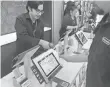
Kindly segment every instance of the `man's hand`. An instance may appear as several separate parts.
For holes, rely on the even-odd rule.
[[[54,48],[54,44],[53,43],[49,43],[49,46],[50,48]]]
[[[54,44],[53,43],[49,43],[49,42],[41,39],[39,42],[39,46],[40,45],[45,49],[49,49],[54,47]]]

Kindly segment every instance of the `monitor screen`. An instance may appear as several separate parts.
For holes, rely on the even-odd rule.
[[[39,65],[47,77],[48,76],[59,66],[59,63],[53,53],[51,53],[39,61],[38,62]]]
[[[87,40],[83,33],[81,31],[78,35],[77,33],[77,36],[82,44],[83,46],[87,41]]]

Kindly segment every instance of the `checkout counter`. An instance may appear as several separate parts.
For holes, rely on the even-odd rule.
[[[80,54],[81,52],[82,54],[83,50],[79,51],[77,49],[78,47],[79,49],[81,45],[77,44],[79,43],[83,45],[81,48],[85,49],[89,49],[90,46],[92,42],[92,39],[89,39],[90,35],[90,33],[85,33],[87,32],[80,31],[74,36],[74,34],[70,35],[68,39],[68,36],[65,36],[64,39],[59,42],[58,43],[55,47],[54,49],[50,49],[47,51],[36,57],[31,59],[31,58],[35,52],[39,50],[39,46],[35,46],[35,47],[28,50],[17,56],[17,57],[21,57],[21,60],[20,60],[13,66],[14,68],[12,72],[2,78],[1,81],[2,84],[0,85],[3,87],[85,87],[86,70],[87,66],[87,62],[79,62],[81,63],[76,62],[74,63],[68,62],[61,58],[59,58],[59,55],[58,55],[61,49],[60,47],[59,49],[59,44],[60,46],[63,45],[64,47],[64,51],[63,51],[65,55],[77,55],[77,53],[75,53],[76,49]],[[67,40],[69,39],[70,43],[69,41],[70,46],[68,46]],[[79,41],[74,41],[76,40],[74,37],[77,37]],[[72,41],[72,39],[74,39],[73,42],[74,40],[73,44],[71,41]],[[21,65],[22,61],[24,64],[25,65]],[[74,48],[73,46],[74,44]],[[69,50],[66,50],[67,49]]]
[[[36,46],[30,49],[29,50],[22,53],[18,56],[16,57],[23,57],[12,67],[15,67],[12,72],[5,76],[1,79],[2,87],[37,87],[35,86],[40,87],[84,87],[85,83],[86,73],[86,69],[87,63],[85,62],[76,63],[78,62],[73,63],[69,62],[68,62],[61,58],[60,59],[58,54],[60,49],[59,48],[59,43],[61,44],[65,44],[65,40],[61,41],[63,42],[59,42],[55,47],[54,49],[50,49],[47,51],[32,59],[31,58],[36,51],[39,50],[39,46]],[[87,40],[85,44],[84,42],[83,48],[88,50],[92,42],[92,40],[87,38],[90,36],[90,33],[81,32],[79,32],[84,34],[81,36],[84,39],[86,37]],[[78,55],[74,53],[72,52],[68,55]],[[24,65],[20,65],[23,61],[24,63]],[[69,38],[73,37],[73,35],[72,34]],[[83,35],[85,36],[84,38]],[[64,51],[65,53],[65,50]]]

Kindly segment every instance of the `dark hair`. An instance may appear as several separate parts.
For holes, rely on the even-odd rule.
[[[77,7],[74,2],[70,1],[68,1],[67,4],[66,9],[65,7],[64,15],[69,14],[70,14],[71,9],[72,11],[76,9]]]
[[[27,11],[29,12],[29,11],[28,7],[36,9],[38,9],[38,6],[43,4],[45,2],[41,1],[28,1],[26,7]]]

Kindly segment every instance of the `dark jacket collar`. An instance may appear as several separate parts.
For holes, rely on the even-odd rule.
[[[28,11],[25,15],[26,19],[30,19],[30,18]]]

